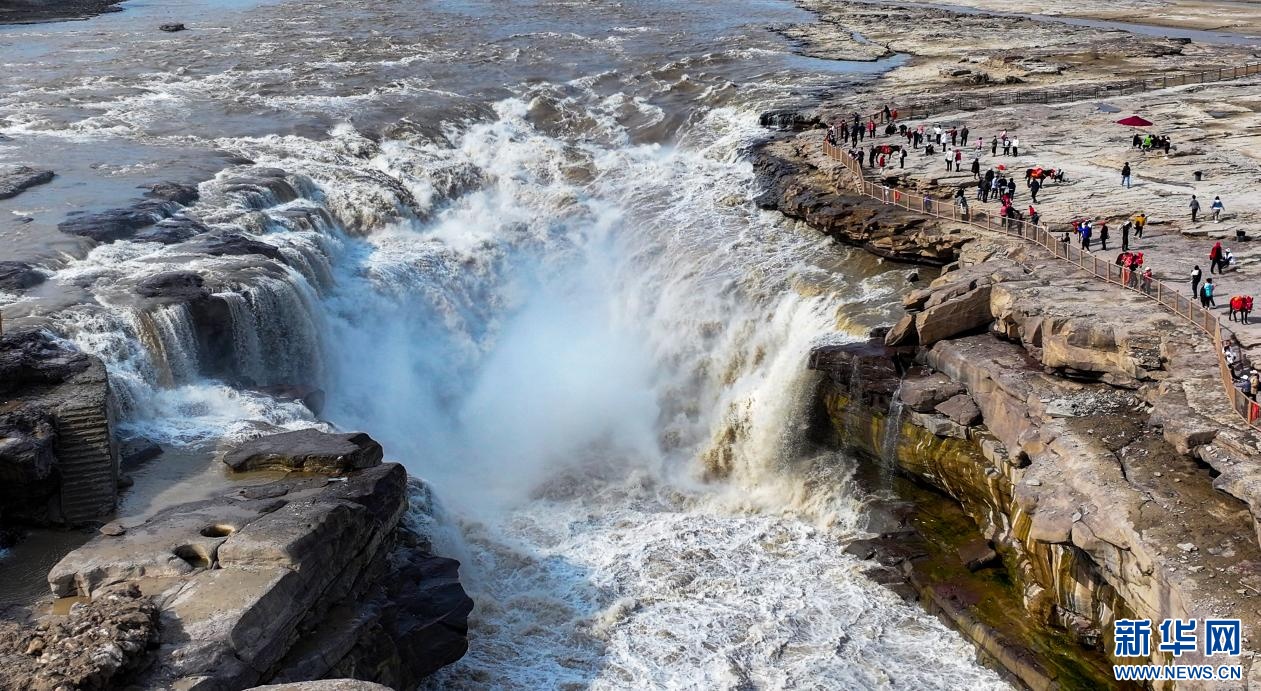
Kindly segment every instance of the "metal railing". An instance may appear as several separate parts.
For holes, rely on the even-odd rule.
[[[1055,237],[1045,223],[1036,224],[1022,218],[1004,218],[982,210],[963,209],[951,200],[942,200],[879,184],[864,177],[862,163],[847,152],[825,141],[824,150],[829,157],[840,162],[849,172],[857,193],[906,210],[969,225],[1029,242],[1044,248],[1054,256],[1076,266],[1103,281],[1140,294],[1190,322],[1213,338],[1223,384],[1234,411],[1254,428],[1261,412],[1256,401],[1244,395],[1234,386],[1229,365],[1225,359],[1224,344],[1235,336],[1223,326],[1214,314],[1166,283],[1155,279],[1145,280],[1136,272],[1116,264]]]
[[[978,111],[989,107],[1006,105],[1063,103],[1128,95],[1191,84],[1200,84],[1233,80],[1261,73],[1261,62],[1252,62],[1232,67],[1206,70],[1197,72],[1171,75],[1162,75],[1148,79],[1138,79],[1086,86],[1024,91],[975,96],[960,99],[905,105],[888,104],[898,111],[898,120],[927,118],[942,112],[959,111]],[[882,122],[883,110],[869,115],[875,122]]]

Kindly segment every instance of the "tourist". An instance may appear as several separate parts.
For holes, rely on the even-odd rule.
[[[1001,140],[1003,151],[1004,156],[1010,155],[1011,144],[1011,140],[1008,139],[1004,133]]]
[[[1206,308],[1215,307],[1214,294],[1214,287],[1213,279],[1209,277],[1200,289],[1202,307]]]
[[[1199,211],[1201,207],[1199,202],[1196,196],[1192,194],[1192,198],[1189,207],[1191,211],[1191,220],[1193,223],[1197,222],[1197,216]]]
[[[945,168],[947,172],[950,172],[955,158],[953,153],[947,149],[943,147],[944,153]]]
[[[1250,314],[1253,308],[1253,297],[1250,295],[1245,295],[1243,298],[1241,321],[1244,324],[1250,324]]]
[[[1191,273],[1191,279],[1192,295],[1194,296],[1198,295],[1198,290],[1202,277],[1202,271],[1198,265],[1195,265]]]
[[[1147,221],[1147,217],[1143,211],[1133,217],[1135,233],[1136,238],[1142,239],[1145,226]]]
[[[1121,251],[1129,251],[1129,241],[1130,231],[1133,224],[1131,220],[1126,220],[1121,227],[1122,236],[1121,245]]]
[[[1013,156],[1019,156],[1019,140],[1018,136],[1011,140],[1011,150]]]
[[[963,187],[959,187],[956,192],[955,198],[957,203],[960,208],[961,214],[965,219],[968,215],[968,204],[965,191]]]
[[[1213,222],[1220,223],[1220,216],[1224,208],[1224,206],[1219,196],[1216,196],[1210,206]]]
[[[1039,224],[1040,220],[1040,215],[1034,206],[1030,205],[1028,208],[1028,213],[1030,222],[1035,226]]]
[[[960,136],[962,145],[966,147],[969,140],[969,131],[968,126],[964,125],[961,130]]]
[[[1128,189],[1131,187],[1131,169],[1130,164],[1126,161],[1121,171],[1122,181],[1122,185]]]
[[[1225,273],[1226,270],[1234,270],[1238,267],[1235,266],[1235,259],[1233,253],[1227,248],[1223,248],[1223,253],[1221,265],[1221,273]]]
[[[1139,148],[1142,141],[1142,137],[1139,133],[1135,133],[1133,137],[1132,148]]]
[[[961,162],[962,162],[963,154],[962,150],[956,147],[953,154],[954,162],[954,172],[960,172]]]
[[[1241,316],[1243,305],[1243,297],[1240,295],[1232,295],[1228,303],[1229,311],[1229,321],[1233,322],[1237,321],[1237,317]]]
[[[1037,201],[1037,195],[1041,187],[1041,183],[1035,179],[1030,182],[1029,187],[1032,201],[1036,203]]]
[[[1142,277],[1142,291],[1146,294],[1150,295],[1152,291],[1153,272],[1151,268],[1149,267],[1144,270]]]
[[[958,130],[953,126],[949,129],[948,133],[950,137],[951,145],[952,147],[957,146],[958,142]]]
[[[1171,141],[1170,137],[1166,135],[1162,137],[1163,143],[1162,149],[1167,157],[1169,155],[1171,146]]]
[[[1099,237],[1101,250],[1106,251],[1107,249],[1107,242],[1109,238],[1109,229],[1106,220],[1102,222],[1099,231]]]
[[[1079,231],[1081,239],[1081,249],[1085,250],[1089,250],[1090,242],[1092,234],[1092,229],[1089,221],[1083,221],[1080,227]]]
[[[1248,379],[1252,390],[1255,396],[1261,386],[1261,373],[1254,369],[1250,373]]]
[[[943,143],[943,131],[940,125],[934,125],[934,142],[939,145]]]
[[[887,122],[891,120],[891,111],[890,107],[887,103],[883,108],[882,113],[883,122]]]
[[[903,169],[905,168],[905,162],[907,155],[907,149],[904,147],[902,147],[900,153],[899,160],[900,168]]]
[[[980,175],[980,162],[978,158],[973,158],[971,165],[971,171],[975,179],[979,180],[981,176]]]
[[[1224,265],[1223,258],[1223,250],[1220,240],[1213,245],[1210,251],[1209,257],[1210,261],[1210,273],[1224,273],[1223,269]]]
[[[998,138],[994,137],[991,142],[991,149],[992,155],[997,155],[997,150],[999,142]]]
[[[1001,182],[1002,178],[996,173],[994,177],[991,181],[990,195],[994,200],[998,200],[1000,197]]]

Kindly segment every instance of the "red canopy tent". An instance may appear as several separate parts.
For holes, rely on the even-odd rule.
[[[1148,127],[1153,125],[1153,123],[1141,117],[1135,115],[1116,121],[1117,124],[1132,127]]]

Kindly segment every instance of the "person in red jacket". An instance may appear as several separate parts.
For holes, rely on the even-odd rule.
[[[1229,301],[1229,320],[1233,322],[1237,320],[1237,315],[1241,317],[1243,309],[1243,296],[1239,295],[1233,295]]]
[[[1247,295],[1243,297],[1241,320],[1242,324],[1250,324],[1250,313],[1253,308],[1253,296]]]
[[[1210,264],[1210,273],[1224,273],[1223,256],[1223,249],[1219,240],[1213,246],[1209,254]]]

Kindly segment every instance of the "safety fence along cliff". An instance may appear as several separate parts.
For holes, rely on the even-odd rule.
[[[850,173],[854,188],[857,193],[906,210],[960,223],[1023,240],[1040,246],[1056,257],[1075,265],[1098,279],[1145,296],[1193,324],[1212,338],[1219,363],[1221,380],[1233,408],[1248,424],[1255,427],[1261,412],[1256,402],[1235,388],[1229,364],[1226,359],[1224,345],[1234,340],[1233,332],[1223,326],[1214,314],[1166,283],[1157,280],[1143,281],[1139,274],[1064,241],[1066,233],[1053,234],[1047,225],[1020,218],[1006,218],[980,210],[972,210],[948,200],[942,200],[883,185],[866,178],[860,161],[844,150],[824,141],[826,155],[842,164]],[[1070,228],[1066,221],[1063,228]]]

